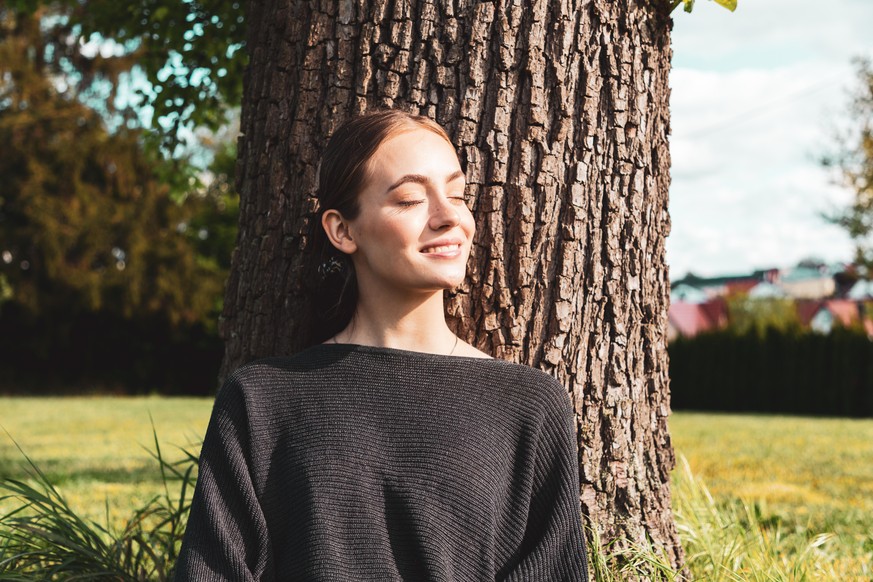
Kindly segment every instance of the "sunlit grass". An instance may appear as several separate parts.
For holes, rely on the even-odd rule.
[[[675,448],[685,456],[694,474],[708,487],[716,501],[723,504],[735,499],[753,506],[784,535],[793,534],[799,537],[831,532],[835,537],[826,545],[832,553],[833,567],[839,575],[836,580],[873,580],[873,430],[873,420],[789,417],[766,415],[676,413],[671,417],[670,426]],[[676,487],[674,473],[674,497],[681,498],[681,491]]]
[[[152,419],[169,463],[183,457],[180,448],[195,450],[205,431],[212,404],[211,398],[169,398],[153,397],[131,398],[96,397],[74,398],[17,398],[1,397],[0,402],[0,425],[11,435],[0,434],[0,478],[24,477],[26,464],[12,439],[19,443],[82,518],[105,522],[107,501],[113,518],[111,525],[119,528],[131,507],[140,507],[161,492],[161,479],[149,451],[153,451]],[[0,501],[0,511],[9,508],[9,502]]]
[[[873,420],[786,417],[774,416],[726,414],[675,413],[671,418],[670,425],[675,449],[685,455],[695,474],[706,482],[715,497],[734,496],[744,498],[760,498],[768,502],[774,510],[785,510],[824,519],[833,511],[873,513]]]
[[[13,504],[11,510],[0,513],[0,579],[9,581],[62,580],[114,580],[120,582],[165,582],[172,579],[189,515],[191,494],[196,476],[196,457],[189,451],[178,462],[170,463],[163,455],[156,433],[151,454],[158,465],[154,470],[160,477],[164,494],[155,496],[143,504],[124,508],[121,527],[114,526],[109,518],[105,524],[84,518],[31,458],[22,452],[27,464],[25,470],[27,477],[22,479],[8,478],[0,482],[3,499]]]

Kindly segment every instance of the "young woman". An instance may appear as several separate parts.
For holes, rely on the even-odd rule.
[[[572,407],[565,389],[549,375],[535,369],[489,357],[453,334],[446,324],[442,292],[462,283],[476,225],[464,196],[465,176],[449,138],[434,121],[392,109],[359,116],[338,129],[328,144],[319,171],[319,227],[314,240],[318,264],[321,342],[293,356],[260,360],[239,368],[219,391],[201,453],[199,475],[175,580],[432,581],[491,581],[572,582],[588,580],[580,513],[577,453]]]

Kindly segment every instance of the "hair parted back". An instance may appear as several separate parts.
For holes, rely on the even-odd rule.
[[[321,224],[323,213],[329,209],[337,210],[344,218],[355,219],[360,211],[359,196],[366,186],[369,178],[369,163],[381,144],[397,134],[418,129],[426,129],[435,133],[451,144],[451,140],[442,127],[430,118],[396,109],[376,109],[349,119],[332,134],[322,155],[317,193],[318,210],[311,224],[310,244],[312,268],[307,279],[315,284],[311,286],[311,297],[316,309],[310,336],[314,343],[319,343],[334,335],[346,327],[354,314],[358,298],[357,283],[353,265],[349,256],[335,248],[329,240]],[[334,267],[325,271],[322,266],[329,263]]]

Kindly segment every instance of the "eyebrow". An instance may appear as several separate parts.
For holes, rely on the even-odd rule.
[[[432,182],[429,177],[419,174],[407,174],[402,177],[396,182],[389,187],[386,191],[386,194],[406,183],[413,183],[427,185]],[[464,171],[459,170],[446,177],[446,183],[465,177]]]

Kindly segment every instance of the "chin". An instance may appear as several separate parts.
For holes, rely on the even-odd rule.
[[[444,283],[441,287],[442,290],[446,290],[451,291],[455,289],[462,284],[463,278],[450,282]]]
[[[444,277],[433,279],[424,283],[422,287],[433,291],[448,290],[456,289],[464,280],[466,274],[464,273],[459,276]]]
[[[441,285],[440,285],[442,289],[452,289],[460,285],[464,280],[466,276],[466,268],[455,273],[449,274],[442,278]]]

